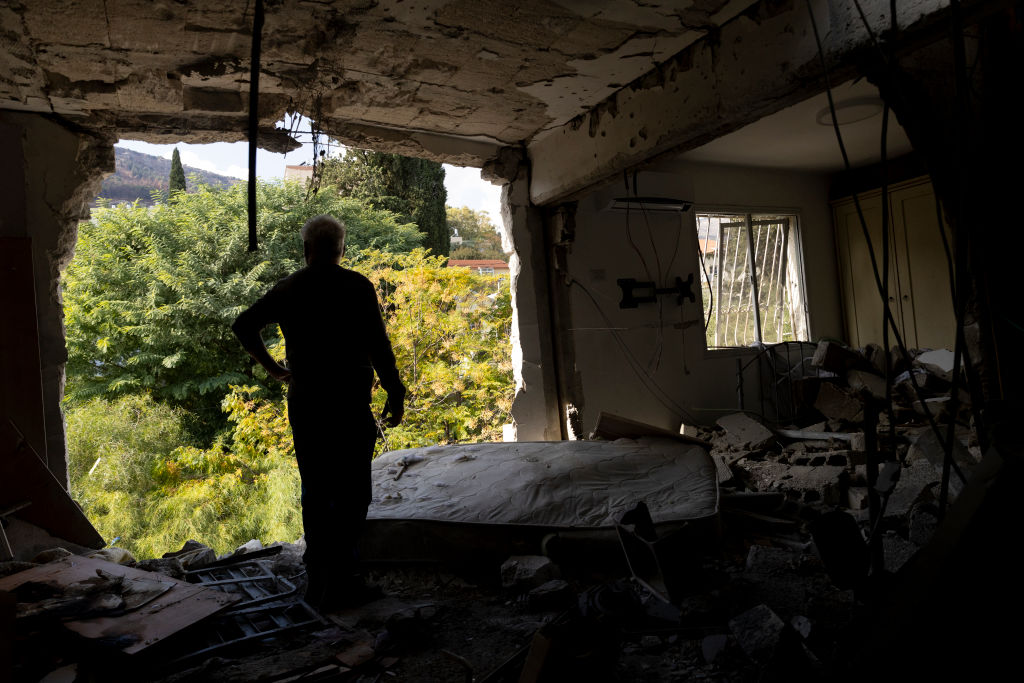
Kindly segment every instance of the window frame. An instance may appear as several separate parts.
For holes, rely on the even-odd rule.
[[[787,278],[797,277],[791,291],[796,294],[791,304],[794,316],[798,313],[803,318],[799,324],[794,318],[794,341],[810,341],[811,325],[807,292],[807,276],[804,257],[803,226],[800,209],[790,206],[761,206],[726,204],[700,204],[692,207],[695,244],[699,278],[703,287],[704,275],[701,262],[702,256],[699,232],[698,216],[709,215],[733,216],[744,221],[748,214],[754,221],[763,216],[786,216],[792,218],[787,241]],[[724,356],[742,356],[758,349],[758,343],[755,339],[745,346],[709,346],[704,335],[705,355]],[[701,321],[706,324],[704,313],[704,298],[701,290]],[[756,289],[760,290],[761,274],[757,273],[758,285]],[[800,327],[806,339],[800,339]],[[759,342],[764,347],[776,342],[767,343]],[[763,339],[763,333],[758,335]]]

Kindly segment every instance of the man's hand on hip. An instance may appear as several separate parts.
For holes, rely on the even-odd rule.
[[[387,427],[392,428],[398,426],[402,421],[404,414],[404,398],[394,398],[389,395],[385,403],[381,418]]]

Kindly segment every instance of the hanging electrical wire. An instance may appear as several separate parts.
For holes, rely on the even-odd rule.
[[[867,250],[877,291],[882,298],[883,314],[904,357],[911,357],[893,315],[887,298],[883,296],[883,289],[873,243],[868,230],[866,221],[858,195],[854,192],[853,201],[864,238],[868,248]],[[814,35],[826,85],[826,92],[833,128],[841,154],[846,172],[850,173],[852,168],[839,125],[832,91],[830,75],[820,35],[815,18],[811,1],[805,0]],[[913,372],[908,374],[911,385],[932,431],[944,449],[951,446],[946,439],[927,404],[922,390]],[[952,461],[951,467],[961,481],[966,483],[966,478],[958,464]]]
[[[259,118],[258,102],[261,49],[261,39],[264,22],[264,9],[262,0],[255,0],[255,4],[252,35],[249,102],[248,133],[249,142],[248,157],[248,251],[253,252],[257,251],[257,177],[256,173]]]

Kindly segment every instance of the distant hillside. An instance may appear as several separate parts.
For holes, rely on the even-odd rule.
[[[171,160],[118,147],[114,147],[116,172],[106,178],[102,185],[99,197],[92,202],[91,206],[96,206],[99,198],[106,199],[112,203],[131,202],[137,199],[144,205],[152,205],[151,191],[159,190],[165,193],[168,189]],[[187,179],[187,187],[190,192],[195,184],[194,176],[198,176],[199,182],[214,187],[226,187],[242,181],[236,178],[220,175],[185,165],[184,168]]]

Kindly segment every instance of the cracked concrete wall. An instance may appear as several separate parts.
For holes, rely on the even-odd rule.
[[[64,392],[66,351],[60,277],[73,256],[79,221],[88,217],[88,202],[98,194],[103,177],[114,170],[113,140],[73,130],[50,118],[35,114],[0,112],[0,125],[20,135],[21,158],[8,158],[7,163],[20,170],[10,174],[13,179],[21,178],[21,186],[9,188],[24,196],[24,211],[14,215],[6,214],[1,224],[4,236],[31,238],[32,264],[35,283],[36,311],[45,418],[45,457],[49,470],[67,487],[67,460],[64,423],[60,405]],[[17,386],[4,389],[17,392]]]
[[[512,360],[515,382],[515,396],[512,408],[515,441],[548,441],[561,439],[550,313],[548,306],[548,286],[543,240],[542,216],[529,200],[528,166],[521,163],[514,178],[502,187],[503,248],[510,256],[510,269],[513,317],[512,324]]]
[[[796,0],[788,2],[760,2],[726,22],[716,36],[695,43],[596,105],[587,113],[537,135],[527,146],[533,169],[531,197],[538,205],[574,198],[613,175],[660,156],[689,150],[826,89],[807,4]],[[835,0],[813,0],[811,4],[834,85],[855,75],[853,60],[857,51],[870,43],[870,36],[852,4]],[[900,27],[926,22],[929,17],[949,4],[947,0],[909,0],[897,4]],[[861,0],[872,31],[877,35],[888,28],[889,4],[886,0]]]
[[[826,175],[672,162],[638,174],[638,193],[694,201],[694,208],[680,215],[630,210],[628,232],[625,212],[608,210],[612,198],[626,194],[621,180],[605,185],[580,200],[576,218],[575,238],[567,260],[568,271],[557,279],[568,282],[575,341],[574,354],[583,394],[582,425],[584,434],[592,431],[602,410],[673,430],[684,424],[706,424],[736,409],[736,359],[750,360],[755,352],[748,349],[708,351],[705,345],[695,215],[700,208],[788,209],[800,214],[805,262],[814,265],[807,274],[812,336],[840,336],[839,298]],[[685,280],[694,274],[696,301],[677,306],[673,297],[662,297],[661,307],[645,303],[634,309],[619,309],[622,292],[616,279],[655,280],[661,288],[678,276]],[[747,388],[748,407],[758,403],[750,382]]]

